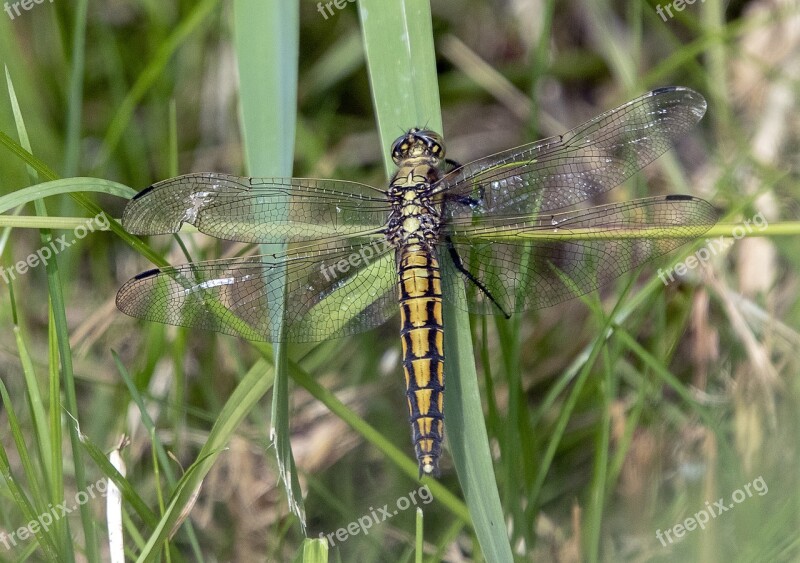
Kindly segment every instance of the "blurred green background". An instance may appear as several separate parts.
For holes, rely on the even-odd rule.
[[[771,228],[735,243],[676,283],[652,285],[657,270],[673,266],[700,247],[682,249],[601,292],[602,305],[581,299],[513,319],[472,318],[473,337],[497,479],[512,551],[522,561],[796,561],[799,557],[800,483],[798,448],[800,317],[797,236],[779,236],[778,225],[795,226],[800,214],[799,162],[800,12],[795,2],[694,2],[668,16],[659,2],[550,2],[538,0],[433,0],[431,6],[447,154],[461,162],[561,132],[653,88],[668,85],[692,86],[708,99],[707,117],[669,153],[607,197],[613,201],[664,193],[689,193],[713,201],[729,224],[762,214]],[[0,14],[0,57],[13,84],[33,153],[59,175],[108,179],[140,190],[159,179],[194,171],[244,173],[231,2],[132,1],[74,2],[52,1]],[[171,492],[153,449],[154,440],[164,445],[177,476],[192,464],[230,393],[261,356],[249,343],[234,338],[135,321],[116,311],[113,297],[124,280],[153,265],[111,232],[97,232],[77,242],[57,257],[81,433],[106,454],[127,434],[132,444],[122,451],[131,487],[155,514]],[[355,2],[331,10],[305,0],[300,7],[298,105],[294,176],[349,179],[381,186],[386,182]],[[269,442],[270,397],[251,410],[203,482],[188,520],[170,543],[173,560],[292,560],[302,543],[302,530],[289,510]],[[43,463],[43,429],[35,423],[35,380],[46,412],[65,428],[57,474],[70,499],[76,490],[73,448],[66,434],[72,418],[53,400],[54,358],[46,268],[35,268],[8,285],[0,282],[0,378],[8,390],[0,414],[4,465],[0,494],[0,527],[10,533],[29,519],[8,481],[12,474],[26,495],[55,485],[44,478],[36,485],[17,439],[29,445],[34,465]],[[290,393],[291,440],[305,497],[308,537],[329,533],[421,487],[300,386]],[[357,337],[289,349],[289,356],[386,438],[411,456],[396,321]],[[409,561],[412,555],[415,522],[411,508],[334,548],[341,561]],[[425,560],[464,561],[483,560],[472,527],[435,500],[425,506]],[[76,560],[104,559],[107,532],[104,503],[89,502],[90,524],[70,514],[74,539],[55,541],[55,553],[72,545]],[[657,535],[749,484],[761,477],[768,487],[675,542],[661,542]],[[0,235],[3,268],[22,260],[44,244],[37,229],[15,228]],[[0,146],[0,196],[32,185],[24,161]],[[210,259],[239,252],[242,247],[193,234],[181,236],[193,260]],[[126,543],[132,560],[153,529],[125,504]],[[0,561],[41,560],[48,554],[32,540],[0,551]],[[52,217],[92,216],[74,200],[62,195],[45,201]],[[0,92],[0,131],[19,141],[6,83]],[[111,352],[115,350],[156,426],[152,437]],[[149,245],[172,264],[187,260],[173,238],[153,237]],[[106,194],[87,195],[112,217],[120,217],[126,201]],[[459,483],[445,452],[441,486],[460,497]],[[79,463],[88,483],[107,473],[84,453]],[[621,297],[610,336],[600,330]],[[603,344],[596,362],[584,365],[592,346]],[[85,549],[86,526],[92,527],[94,548]],[[397,122],[397,132],[418,124]]]

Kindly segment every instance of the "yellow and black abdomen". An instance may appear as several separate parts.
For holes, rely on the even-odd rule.
[[[444,363],[441,277],[439,264],[433,250],[425,245],[414,243],[399,248],[399,295],[401,318],[401,336],[403,352],[403,363],[413,440],[421,474],[439,475],[438,463],[443,437],[443,421]]]

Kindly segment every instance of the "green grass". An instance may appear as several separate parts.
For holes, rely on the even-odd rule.
[[[383,186],[392,171],[387,148],[402,129],[423,124],[444,133],[450,157],[462,161],[559,132],[656,86],[680,83],[702,92],[709,102],[708,116],[676,148],[609,196],[618,200],[656,193],[693,193],[723,209],[725,218],[707,237],[730,236],[732,226],[763,211],[770,227],[734,244],[682,281],[665,286],[655,272],[672,268],[705,244],[698,240],[595,295],[505,320],[446,311],[446,443],[441,480],[423,480],[433,497],[342,541],[334,533],[419,489],[404,400],[396,322],[356,337],[310,345],[273,345],[134,321],[113,310],[114,292],[130,276],[156,265],[214,258],[241,250],[194,233],[141,240],[124,232],[116,221],[76,242],[51,262],[0,284],[0,499],[0,530],[8,534],[102,480],[111,478],[121,489],[125,560],[441,561],[456,549],[475,561],[796,561],[799,495],[798,452],[800,305],[797,294],[798,237],[797,82],[782,55],[797,47],[772,26],[785,24],[789,15],[750,12],[712,0],[690,5],[664,23],[652,3],[570,5],[548,2],[540,14],[520,4],[461,0],[387,2],[362,0],[322,16],[314,2],[266,4],[252,0],[161,3],[144,1],[100,10],[88,3],[43,3],[13,20],[0,11],[0,58],[8,70],[0,98],[0,266],[7,268],[101,212],[119,218],[126,198],[155,180],[198,170],[349,179]],[[110,560],[105,498],[94,498],[7,550],[0,535],[0,561]],[[656,536],[762,476],[768,488],[664,547]],[[124,434],[124,476],[108,459]],[[754,48],[762,36],[777,38],[771,49]],[[333,532],[335,547],[315,540]]]

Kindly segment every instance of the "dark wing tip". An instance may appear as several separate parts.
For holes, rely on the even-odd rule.
[[[118,309],[122,312],[132,317],[138,318],[142,317],[137,307],[139,294],[136,288],[140,281],[158,276],[161,272],[160,268],[155,268],[139,273],[130,279],[118,290],[115,301]]]
[[[687,87],[677,86],[668,86],[664,87],[654,88],[651,92],[654,95],[658,95],[662,94],[676,91],[687,90]]]
[[[661,95],[678,92],[681,92],[688,97],[693,98],[700,98],[704,99],[701,94],[694,90],[690,88],[683,86],[666,86],[653,89],[650,94],[654,96]]]
[[[707,108],[707,103],[704,97],[698,92],[690,88],[682,86],[668,86],[654,89],[648,94],[651,96],[656,96],[672,94],[679,94],[682,102],[689,106],[698,121],[704,116]]]
[[[139,192],[131,198],[131,201],[134,201],[144,196],[155,188],[155,184],[153,184]]]
[[[722,211],[709,202],[704,199],[685,194],[671,194],[664,197],[664,200],[670,202],[693,202],[693,208],[704,217],[706,223],[709,227],[716,223],[722,214]]]
[[[183,215],[170,204],[171,199],[160,191],[160,183],[156,183],[144,189],[135,195],[128,203],[123,211],[122,224],[126,231],[132,234],[143,235],[155,235],[177,233],[181,228],[183,221]]]
[[[140,274],[135,277],[128,280],[118,289],[115,299],[115,305],[119,311],[127,315],[135,318],[136,316],[131,307],[131,303],[130,286],[136,283],[142,274]]]
[[[139,280],[148,278],[156,276],[162,270],[155,268],[140,273],[134,276],[133,280]]]

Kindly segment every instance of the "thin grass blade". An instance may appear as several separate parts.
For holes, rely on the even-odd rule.
[[[320,539],[306,539],[303,543],[303,550],[302,563],[328,563],[328,544],[326,540]]]
[[[158,557],[160,547],[169,536],[171,531],[194,501],[193,497],[217,458],[222,452],[241,422],[273,384],[273,369],[266,361],[257,361],[230,395],[210,432],[206,441],[190,471],[185,474],[174,491],[169,504],[138,558],[138,562],[153,561]]]
[[[255,0],[239,0],[234,4],[235,22],[235,42],[240,80],[241,122],[248,173],[253,176],[280,177],[291,177],[294,150],[299,42],[299,1],[266,2]],[[290,441],[288,367],[285,349],[279,338],[273,342],[275,373],[270,437],[274,445],[281,477],[285,487],[290,508],[299,519],[305,532],[305,512]],[[261,245],[263,253],[281,253],[285,248],[284,244]],[[285,288],[285,269],[268,272],[271,278],[282,281]],[[282,326],[273,326],[271,333],[278,335],[282,333]],[[288,208],[284,208],[284,214],[288,219]],[[283,307],[283,303],[275,303],[276,308]]]
[[[390,143],[403,131],[414,126],[424,126],[442,132],[430,8],[428,0],[409,0],[387,3],[381,0],[360,0],[359,10],[370,79],[387,173],[392,175],[394,167],[389,156]],[[487,560],[498,562],[513,561],[497,490],[484,418],[475,414],[482,413],[468,316],[446,301],[443,305],[446,385],[445,402],[445,425],[448,442],[477,536]],[[445,259],[442,274],[453,283],[458,275]]]
[[[60,379],[63,383],[64,403],[63,407],[75,418],[78,414],[77,400],[66,316],[66,309],[57,261],[53,260],[46,264],[52,330],[50,334],[54,336],[58,352],[57,362],[51,366],[51,381]],[[86,556],[90,562],[99,561],[93,520],[88,506],[82,503],[79,507],[80,518],[84,533]],[[87,485],[83,460],[80,449],[80,442],[76,425],[68,425],[72,453],[76,487],[80,490],[85,490]],[[7,86],[21,146],[28,152],[32,153],[28,135],[10,75],[6,69]],[[74,545],[69,529],[69,522],[64,518],[56,523],[55,529],[62,531],[60,551],[61,556],[68,561],[74,561]],[[60,385],[51,383],[51,387],[55,392],[51,397],[51,412],[62,404],[58,399],[61,395]],[[58,476],[62,482],[53,498],[54,504],[64,501],[63,474]],[[43,246],[51,244],[53,239],[49,229],[43,229],[40,234]],[[43,201],[37,200],[35,204],[37,215],[46,216],[47,212]],[[38,182],[38,176],[35,170],[29,167],[30,178],[33,183]],[[59,464],[54,473],[63,472],[63,466]],[[53,448],[60,444],[54,435]],[[58,373],[59,364],[62,372]]]

